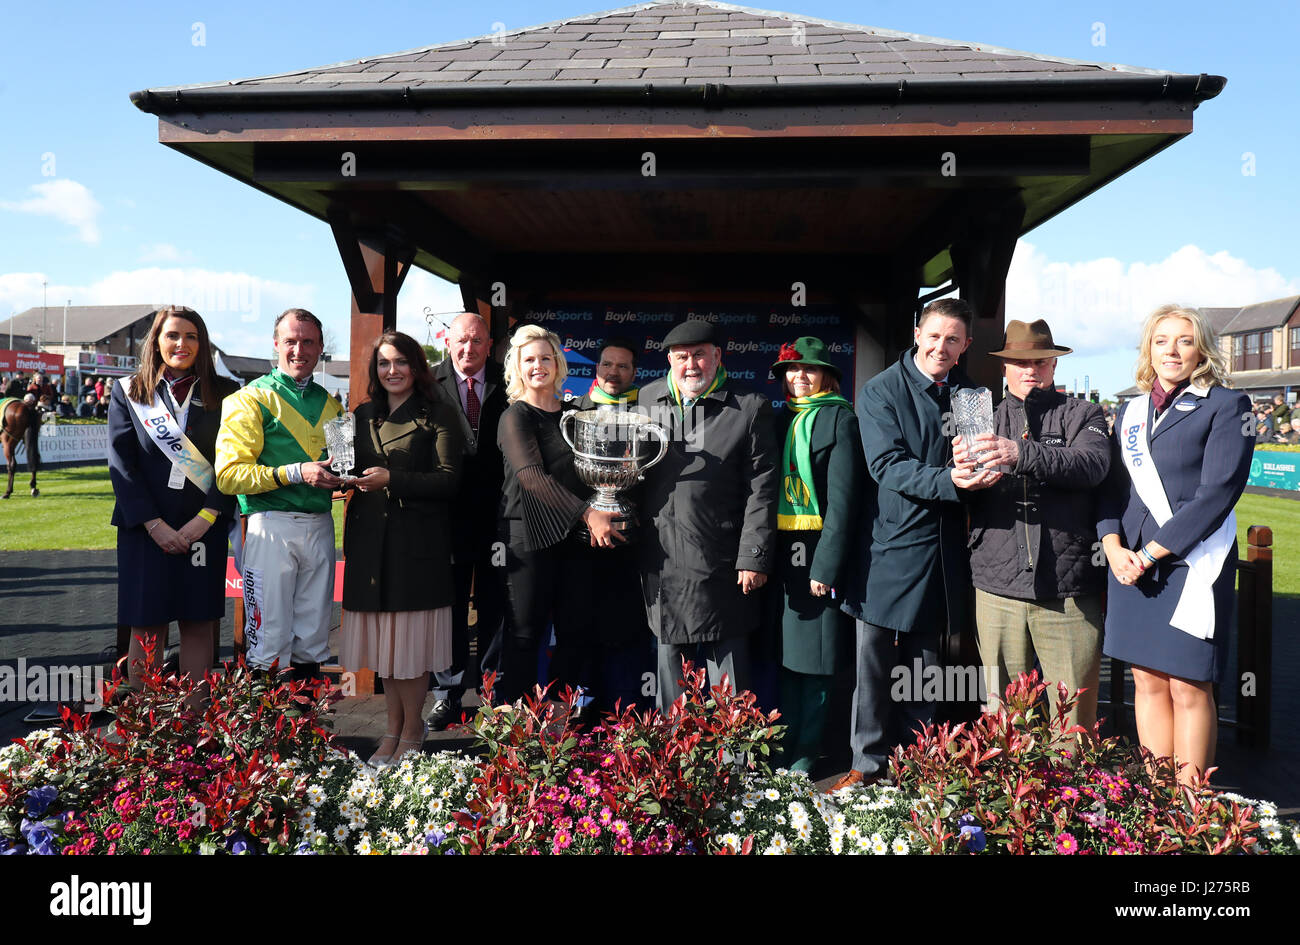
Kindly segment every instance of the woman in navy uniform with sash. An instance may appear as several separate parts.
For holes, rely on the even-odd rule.
[[[1143,394],[1126,405],[1115,423],[1112,467],[1099,502],[1099,533],[1110,567],[1104,653],[1131,664],[1135,685],[1135,714],[1140,743],[1157,757],[1173,757],[1182,768],[1179,777],[1185,782],[1212,766],[1217,734],[1217,713],[1212,686],[1225,677],[1237,555],[1234,507],[1247,482],[1254,444],[1249,397],[1224,387],[1228,372],[1213,331],[1197,311],[1167,304],[1151,314],[1143,327],[1136,381]]]
[[[223,398],[238,388],[236,383],[216,375],[208,332],[201,317],[190,308],[170,307],[159,310],[142,344],[138,373],[113,386],[108,420],[110,475],[116,499],[111,521],[118,529],[118,623],[131,626],[128,668],[133,685],[139,684],[139,662],[146,659],[159,663],[171,620],[178,621],[181,642],[180,671],[198,680],[212,664],[217,628],[225,610],[224,584],[227,558],[227,532],[234,515],[235,499],[218,491],[212,467]]]

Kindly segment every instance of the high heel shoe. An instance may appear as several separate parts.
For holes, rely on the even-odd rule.
[[[387,766],[391,763],[396,750],[396,744],[394,750],[384,754],[377,750],[366,762],[367,765],[378,768],[382,768]],[[380,742],[381,746],[384,740],[394,739],[400,744],[400,733],[394,733],[386,734],[381,738]]]
[[[422,735],[417,739],[409,739],[399,738],[398,743],[399,749],[402,744],[409,745],[415,745],[414,749],[407,749],[395,751],[389,762],[390,765],[396,765],[408,753],[412,751],[419,753],[429,734],[430,728],[427,722],[423,726]]]

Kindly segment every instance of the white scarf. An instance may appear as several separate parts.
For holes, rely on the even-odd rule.
[[[1236,514],[1230,511],[1221,526],[1186,555],[1188,574],[1170,623],[1174,627],[1202,640],[1212,639],[1215,628],[1213,584],[1219,576],[1236,536]],[[1159,526],[1163,526],[1173,514],[1150,449],[1150,432],[1147,428],[1150,400],[1149,392],[1136,398],[1126,406],[1119,425],[1122,457],[1135,489]],[[1202,398],[1208,394],[1208,388],[1189,386],[1185,392]],[[1175,405],[1171,402],[1161,416],[1161,421]]]
[[[211,489],[214,479],[214,472],[211,465],[185,434],[182,426],[173,416],[155,389],[151,404],[143,405],[127,396],[127,401],[153,442],[173,465],[173,478],[178,480],[177,488],[183,486],[182,475],[206,494]],[[187,413],[190,398],[187,397],[184,407]]]

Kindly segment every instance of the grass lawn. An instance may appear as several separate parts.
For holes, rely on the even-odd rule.
[[[107,465],[69,467],[39,472],[37,485],[41,493],[35,500],[28,495],[26,475],[15,477],[15,491],[9,500],[0,502],[0,551],[76,549],[107,549],[116,547],[116,530],[110,523],[114,500]],[[334,502],[336,544],[341,547],[343,502]]]
[[[1237,506],[1239,554],[1244,558],[1246,551],[1246,530],[1250,525],[1263,525],[1273,530],[1274,595],[1300,596],[1300,501],[1248,494],[1242,496]]]

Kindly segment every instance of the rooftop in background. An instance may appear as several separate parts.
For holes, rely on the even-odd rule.
[[[1232,334],[1276,328],[1285,324],[1295,312],[1300,303],[1300,296],[1294,296],[1248,305],[1240,309],[1232,320],[1221,330],[1221,334]]]
[[[1048,79],[1166,75],[1158,70],[1062,58],[733,5],[709,2],[686,3],[643,3],[540,25],[298,71],[231,81],[152,89],[136,102],[150,111],[177,111],[201,92],[256,89],[291,93],[296,97],[338,100],[331,90],[412,89],[463,84],[516,87],[564,84],[658,86],[712,83],[768,85],[815,82],[882,82],[896,88],[900,79],[1027,82]],[[1206,95],[1216,93],[1219,86],[1206,82]]]
[[[95,344],[136,321],[151,315],[158,310],[158,306],[149,304],[67,306],[67,343],[71,345]],[[64,307],[51,305],[43,308],[37,305],[0,322],[0,335],[7,339],[12,321],[14,333],[43,338],[44,345],[61,345],[64,341]]]

